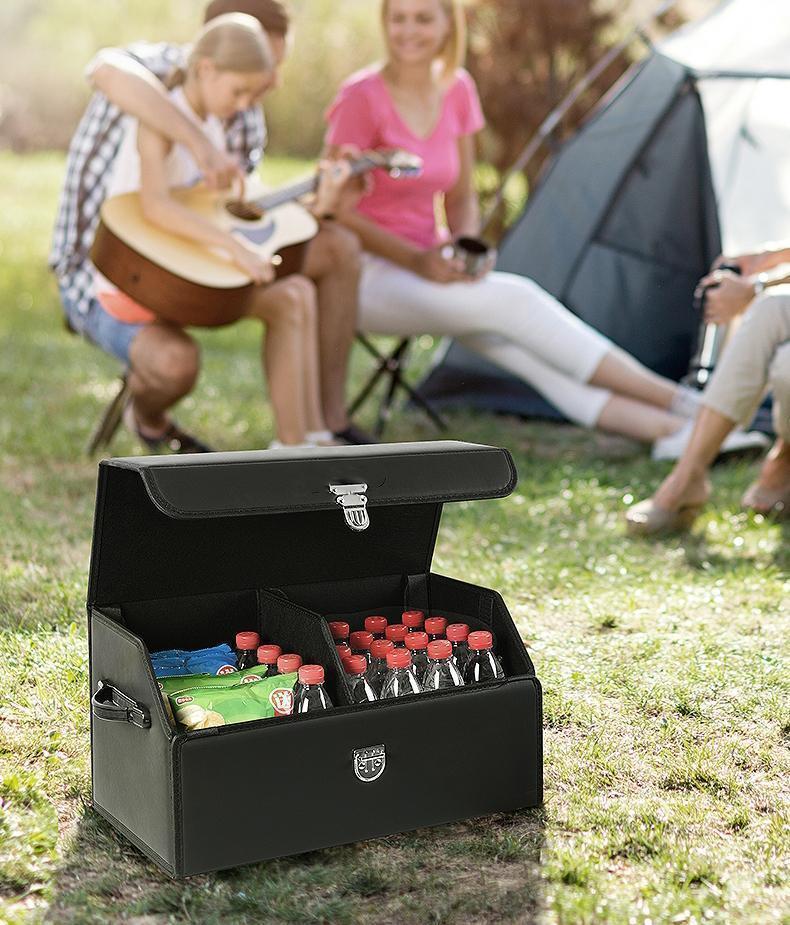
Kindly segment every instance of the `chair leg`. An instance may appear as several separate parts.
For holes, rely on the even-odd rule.
[[[86,447],[86,454],[93,456],[98,450],[108,448],[120,425],[124,410],[130,398],[130,388],[126,373],[120,379],[120,387],[117,393],[107,406],[90,437]]]

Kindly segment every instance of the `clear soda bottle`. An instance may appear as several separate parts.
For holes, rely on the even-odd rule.
[[[463,686],[464,682],[461,675],[452,659],[452,643],[448,640],[444,639],[430,642],[427,649],[428,655],[428,667],[423,684],[423,689],[427,691],[438,690]]]
[[[366,659],[361,655],[353,655],[344,660],[344,666],[351,691],[352,703],[357,704],[375,701],[378,697],[367,679],[366,674],[368,667]]]
[[[469,634],[469,626],[464,623],[454,623],[447,626],[446,631],[446,638],[451,641],[453,652],[452,658],[460,672],[463,673],[470,654],[467,641]]]
[[[350,627],[348,623],[343,621],[330,621],[328,625],[335,644],[344,643],[348,644],[349,638]]]
[[[504,671],[499,661],[493,652],[493,641],[492,634],[487,631],[476,631],[470,633],[467,640],[470,651],[470,655],[464,670],[464,680],[466,684],[505,678]]]
[[[372,615],[365,618],[364,625],[364,629],[372,634],[374,639],[384,639],[387,625],[387,618],[381,615]]]
[[[371,633],[363,630],[364,631],[356,631],[350,634],[349,641],[352,655],[363,655],[366,659],[366,661],[369,665],[371,659],[370,652],[370,648],[373,641],[373,637]]]
[[[411,632],[406,636],[405,645],[412,655],[412,665],[418,680],[422,685],[428,668],[428,656],[427,649],[429,642],[428,634],[424,632]]]
[[[383,685],[387,672],[387,663],[386,658],[388,653],[394,649],[394,643],[390,640],[385,639],[383,640],[374,640],[371,645],[371,662],[366,675],[368,681],[376,696],[380,696]]]
[[[391,624],[386,627],[385,634],[386,639],[391,641],[396,648],[405,648],[404,642],[409,630],[404,624]]]
[[[295,653],[286,653],[279,656],[277,660],[277,665],[278,673],[282,675],[298,672],[303,663],[301,656]]]
[[[443,617],[439,616],[434,616],[425,620],[424,628],[429,637],[429,641],[433,641],[445,638],[445,632],[447,624],[447,620]]]
[[[332,708],[332,703],[324,688],[324,668],[319,665],[304,665],[299,668],[298,681],[298,690],[295,688],[295,696],[294,713],[303,713]]]
[[[380,699],[390,699],[421,692],[422,688],[414,672],[412,665],[411,653],[405,648],[393,648],[387,655],[387,672],[383,686]]]
[[[238,670],[253,667],[258,664],[257,659],[257,648],[260,644],[260,637],[259,633],[252,631],[237,632],[235,639],[237,655],[236,664]]]
[[[422,631],[425,618],[424,612],[420,610],[410,610],[402,612],[402,624],[405,625],[410,633]]]
[[[277,661],[282,654],[282,648],[278,645],[268,644],[259,646],[257,650],[257,660],[258,664],[266,666],[266,672],[265,677],[270,677],[278,674]]]
[[[338,655],[342,661],[346,657],[352,655],[351,650],[348,644],[343,642],[344,643],[337,643],[336,648]]]

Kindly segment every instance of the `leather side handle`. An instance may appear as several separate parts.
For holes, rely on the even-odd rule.
[[[108,721],[129,723],[143,729],[148,729],[151,725],[150,713],[147,708],[105,681],[100,681],[98,688],[91,698],[91,705],[93,714],[96,718]]]

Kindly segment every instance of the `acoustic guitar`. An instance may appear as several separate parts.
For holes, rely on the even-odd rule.
[[[90,257],[98,270],[120,290],[167,321],[183,325],[213,327],[231,323],[245,315],[255,287],[250,277],[231,262],[226,252],[188,240],[157,227],[144,217],[138,193],[128,193],[105,200]],[[248,182],[244,200],[235,199],[229,191],[210,190],[203,185],[171,191],[175,199],[221,228],[242,239],[264,259],[274,262],[277,279],[301,270],[307,242],[317,233],[318,223],[296,200],[316,190],[318,174],[265,193],[255,179]],[[404,151],[370,151],[351,161],[352,177],[379,167],[394,177],[419,175],[422,167],[421,159]]]

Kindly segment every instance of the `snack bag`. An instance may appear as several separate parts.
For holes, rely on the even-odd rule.
[[[176,720],[184,730],[194,730],[276,716],[291,715],[294,702],[293,687],[297,680],[297,674],[291,674],[275,676],[251,683],[242,683],[229,686],[202,686],[182,689],[168,695],[171,707]]]
[[[213,647],[196,650],[186,650],[174,649],[155,652],[150,655],[155,677],[199,674],[222,675],[236,671],[236,655],[229,645],[222,644]]]
[[[165,698],[174,693],[187,688],[212,687],[225,687],[260,681],[265,679],[267,665],[258,665],[243,670],[225,674],[219,676],[205,673],[186,675],[176,675],[157,678],[157,684]]]

